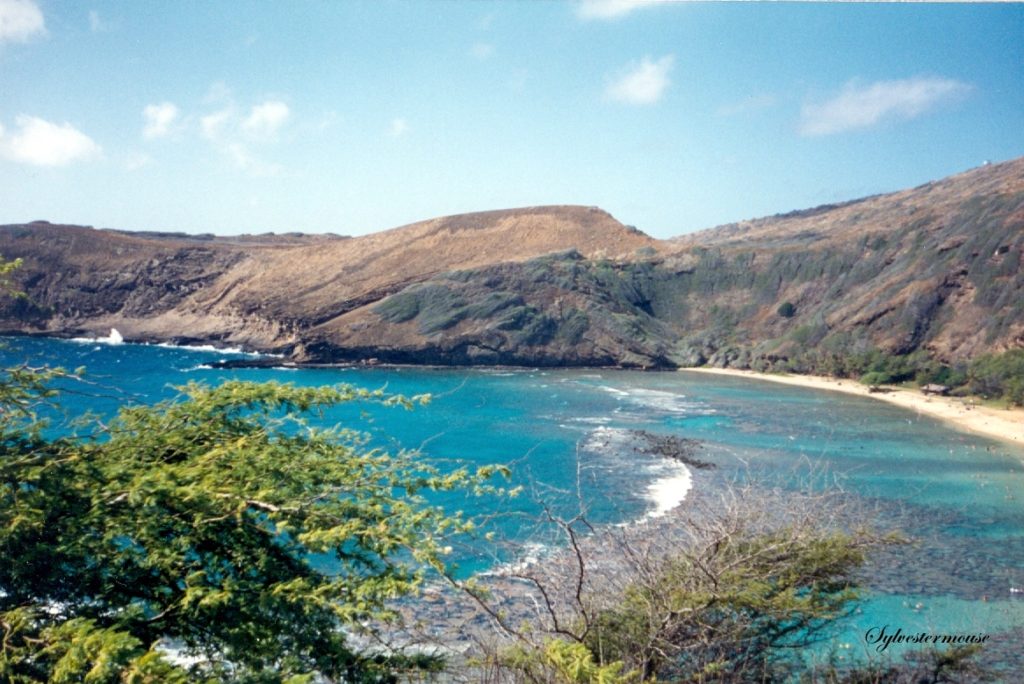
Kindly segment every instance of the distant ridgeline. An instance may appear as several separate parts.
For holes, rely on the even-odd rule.
[[[961,384],[986,363],[1004,375],[1024,352],[1024,158],[984,167],[901,192],[724,226],[666,241],[655,240],[596,208],[568,206],[538,207],[446,217],[357,238],[295,234],[228,238],[119,232],[40,222],[0,227],[0,255],[25,262],[14,278],[28,297],[4,301],[0,326],[11,332],[60,335],[105,335],[114,326],[129,340],[213,343],[287,354],[295,362],[328,363],[368,361],[433,364],[483,364],[665,368],[706,364],[852,376],[875,372],[878,380],[911,379]],[[987,391],[1006,393],[998,383]]]

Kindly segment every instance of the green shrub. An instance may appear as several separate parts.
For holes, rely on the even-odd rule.
[[[0,682],[290,682],[313,681],[390,682],[396,670],[437,666],[426,660],[362,654],[346,635],[392,618],[391,598],[415,593],[429,572],[444,571],[445,537],[470,527],[460,516],[449,517],[422,497],[426,492],[478,487],[489,472],[440,473],[410,453],[388,454],[367,446],[365,438],[347,429],[318,430],[304,423],[302,414],[357,400],[410,405],[408,400],[344,386],[313,388],[231,381],[213,389],[190,384],[178,400],[151,407],[127,407],[105,425],[96,423],[93,436],[50,438],[31,411],[54,396],[46,384],[55,375],[17,368],[0,375],[0,642]],[[170,662],[157,643],[178,642],[195,665]],[[315,555],[332,558],[336,568],[327,573],[308,562]]]
[[[402,323],[413,319],[419,314],[420,302],[415,292],[404,291],[389,297],[374,307],[374,311],[390,323]]]
[[[860,383],[870,386],[877,386],[885,384],[890,384],[894,381],[892,376],[888,373],[877,371],[872,371],[862,375],[860,378]]]
[[[1024,349],[1015,349],[999,354],[991,354],[980,357],[971,364],[968,370],[968,386],[972,392],[991,398],[1003,398],[1013,405],[1024,405]]]

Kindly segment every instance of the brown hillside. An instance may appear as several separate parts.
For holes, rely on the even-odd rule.
[[[297,236],[225,238],[168,234],[150,235],[38,223],[0,227],[0,252],[7,258],[23,258],[26,264],[17,277],[31,296],[32,306],[16,305],[7,327],[20,330],[61,334],[104,333],[116,326],[128,339],[201,340],[247,345],[266,350],[288,347],[300,341],[301,332],[435,274],[498,262],[522,260],[565,249],[576,249],[591,256],[625,255],[658,242],[635,230],[628,229],[600,209],[566,206],[484,212],[435,219],[356,238]]]
[[[860,240],[869,235],[940,229],[960,212],[965,202],[987,197],[1014,196],[1024,192],[1024,157],[1004,163],[981,166],[965,172],[907,190],[720,226],[678,237],[669,241],[672,251],[684,252],[697,247],[717,247],[725,249],[777,249],[814,247],[826,248]]]
[[[199,309],[270,312],[276,319],[314,326],[442,271],[469,269],[492,263],[523,260],[571,247],[587,255],[630,255],[637,249],[654,245],[658,242],[637,231],[627,229],[607,213],[596,208],[562,206],[495,211],[438,218],[340,242],[309,246],[293,250],[262,250],[251,253],[250,259],[225,273],[210,289],[194,300]]]
[[[128,340],[202,341],[290,353],[296,360],[326,362],[373,358],[406,363],[669,366],[704,364],[825,370],[874,354],[915,355],[951,363],[1024,345],[1024,159],[984,167],[905,191],[729,225],[667,241],[656,241],[595,208],[566,206],[517,209],[444,217],[358,238],[290,235],[225,238],[105,231],[40,223],[0,227],[0,255],[25,259],[16,277],[29,298],[5,302],[0,325],[13,331],[63,335],[106,332],[116,326]]]

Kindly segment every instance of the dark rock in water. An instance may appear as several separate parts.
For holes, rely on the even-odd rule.
[[[224,359],[211,362],[207,365],[214,369],[259,369],[296,368],[297,364],[277,358],[259,357],[258,358]]]
[[[674,460],[698,469],[712,469],[718,467],[714,463],[695,458],[692,454],[702,447],[702,442],[698,440],[679,437],[675,435],[661,435],[642,430],[633,430],[629,432],[638,440],[634,450],[644,454],[658,456]]]

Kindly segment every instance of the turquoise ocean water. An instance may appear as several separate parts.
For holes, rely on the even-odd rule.
[[[303,385],[346,383],[408,395],[431,393],[434,401],[411,412],[364,405],[341,407],[323,418],[326,424],[344,423],[368,432],[379,445],[420,449],[432,459],[512,464],[515,484],[523,484],[526,494],[511,501],[447,501],[472,513],[503,513],[495,525],[524,549],[536,548],[534,519],[543,501],[567,516],[576,512],[578,488],[592,521],[609,524],[633,521],[673,504],[685,489],[686,469],[629,448],[628,431],[641,430],[703,440],[698,457],[719,464],[712,478],[703,471],[690,472],[693,487],[713,486],[712,479],[753,477],[796,489],[813,480],[829,479],[885,522],[894,522],[917,542],[885,555],[868,573],[869,595],[835,640],[847,653],[865,652],[864,632],[887,624],[908,631],[994,634],[1024,627],[1024,493],[1024,449],[955,431],[935,420],[869,399],[739,379],[692,374],[591,370],[426,369],[400,368],[274,370],[261,369],[213,370],[204,365],[229,353],[166,347],[9,337],[0,351],[0,362],[7,366],[23,362],[85,368],[93,384],[85,394],[66,395],[63,404],[69,417],[89,410],[107,416],[127,401],[148,403],[175,396],[174,387],[192,381],[216,383],[228,378],[283,381]],[[495,560],[462,550],[464,568],[482,569]]]

